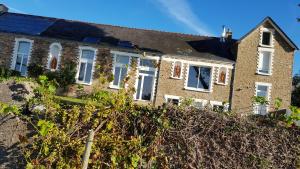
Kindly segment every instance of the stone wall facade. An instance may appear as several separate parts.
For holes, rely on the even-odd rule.
[[[255,94],[255,82],[271,83],[270,104],[271,111],[274,107],[274,98],[282,98],[282,108],[287,108],[290,104],[291,100],[292,78],[294,50],[292,49],[277,31],[275,30],[273,44],[274,42],[274,52],[272,68],[272,75],[260,75],[256,73],[257,69],[258,59],[258,47],[260,47],[260,28],[263,27],[274,29],[270,24],[265,23],[256,29],[241,41],[238,45],[237,58],[235,68],[235,73],[233,85],[233,92],[232,109],[240,113],[243,112],[253,112],[252,105],[252,98]]]
[[[160,67],[160,73],[158,79],[157,91],[156,96],[155,105],[161,105],[166,102],[165,101],[165,95],[180,96],[178,97],[184,98],[204,100],[210,101],[225,102],[229,102],[230,100],[231,85],[232,73],[232,69],[229,69],[228,79],[228,84],[224,85],[222,85],[216,84],[217,76],[217,67],[214,67],[214,70],[212,78],[213,83],[211,92],[205,92],[189,90],[185,89],[185,83],[187,79],[187,75],[188,63],[184,63],[183,70],[183,74],[181,79],[175,79],[171,77],[172,67],[173,61],[167,61],[163,59],[162,59]],[[198,61],[194,60],[191,62],[195,62],[196,66]],[[200,65],[201,67],[201,64],[197,64]]]
[[[239,43],[236,47],[236,63],[225,63],[208,60],[202,60],[199,58],[184,56],[185,57],[175,56],[170,58],[163,56],[159,56],[158,73],[156,79],[156,85],[154,93],[154,99],[149,102],[138,102],[142,104],[150,104],[159,106],[166,102],[165,97],[167,95],[177,96],[183,98],[187,98],[203,100],[221,103],[228,102],[231,106],[232,110],[239,112],[251,109],[252,103],[252,98],[255,94],[255,82],[262,82],[272,84],[271,91],[271,97],[270,102],[272,103],[276,97],[283,99],[283,108],[287,108],[290,104],[291,99],[292,67],[293,63],[294,51],[287,43],[278,32],[275,32],[274,39],[274,53],[272,69],[272,76],[266,76],[256,74],[257,67],[259,40],[260,42],[260,28],[257,28]],[[90,92],[99,85],[98,79],[100,75],[108,77],[112,75],[113,61],[111,50],[119,50],[112,47],[66,40],[34,36],[30,36],[8,33],[0,33],[0,66],[10,68],[15,44],[15,38],[26,38],[34,41],[29,63],[43,64],[46,68],[48,61],[50,45],[55,42],[60,43],[62,47],[61,62],[62,67],[72,61],[78,65],[80,56],[79,49],[80,46],[88,46],[97,49],[96,64],[94,65],[96,69],[93,80],[92,85],[84,85],[84,91]],[[200,66],[204,63],[210,65],[213,71],[212,78],[212,91],[206,92],[196,91],[185,89],[185,85],[187,78],[188,65],[192,62]],[[172,66],[175,60],[183,60],[182,79],[177,79],[171,78]],[[138,59],[133,57],[130,67],[133,68],[128,81],[128,88],[135,88],[137,77],[136,70]],[[224,66],[228,69],[226,85],[221,85],[216,83],[219,68]],[[109,88],[109,82],[103,85],[106,90],[116,91],[118,90]],[[75,96],[75,89],[72,92],[62,93],[67,95]],[[264,24],[263,27],[272,27],[268,24]]]

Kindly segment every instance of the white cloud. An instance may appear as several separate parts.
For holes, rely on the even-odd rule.
[[[189,4],[186,0],[157,0],[161,6],[161,10],[165,11],[174,19],[179,22],[180,22],[192,30],[199,34],[204,35],[212,35],[212,34],[205,24],[201,22],[197,16],[193,13],[192,9]]]

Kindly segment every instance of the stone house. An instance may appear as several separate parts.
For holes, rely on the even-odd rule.
[[[30,64],[35,63],[42,65],[50,71],[58,71],[72,60],[77,66],[76,83],[83,84],[86,91],[91,91],[96,82],[96,65],[102,66],[101,72],[105,74],[111,73],[114,77],[112,82],[105,87],[109,90],[116,91],[120,89],[125,78],[132,71],[130,80],[126,82],[125,87],[132,86],[135,90],[134,98],[138,103],[159,106],[167,102],[178,105],[185,98],[193,99],[193,106],[200,108],[210,106],[215,109],[229,108],[238,112],[249,111],[264,114],[273,108],[272,104],[275,98],[281,98],[283,102],[283,107],[287,108],[291,103],[292,76],[294,53],[298,48],[270,17],[266,18],[248,33],[240,39],[233,39],[230,30],[224,30],[222,37],[213,37],[130,28],[61,19],[14,13],[10,13],[4,5],[0,5],[0,66],[19,71],[23,76],[27,76],[27,69]],[[271,105],[253,105],[252,96],[262,96],[268,99]]]

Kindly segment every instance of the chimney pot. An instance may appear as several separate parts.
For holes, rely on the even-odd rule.
[[[8,12],[8,7],[3,4],[0,4],[0,14],[7,12]]]

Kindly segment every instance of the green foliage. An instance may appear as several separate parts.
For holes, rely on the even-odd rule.
[[[92,149],[91,160],[89,164],[89,168],[141,168],[142,162],[149,162],[150,160],[159,156],[156,142],[159,140],[164,129],[170,126],[169,122],[161,111],[156,111],[151,107],[145,107],[137,106],[133,103],[131,90],[127,90],[123,89],[116,93],[99,90],[95,90],[93,94],[86,96],[84,102],[71,104],[67,103],[55,95],[55,89],[56,85],[55,81],[51,80],[46,76],[41,76],[37,79],[39,86],[35,91],[36,97],[30,100],[29,107],[36,105],[43,105],[46,111],[34,111],[29,120],[36,130],[32,145],[28,146],[24,149],[26,153],[25,157],[28,163],[28,168],[32,167],[37,168],[42,166],[46,168],[80,168],[82,163],[81,159],[83,154],[87,134],[89,129],[94,129],[96,132]]]
[[[41,135],[42,136],[46,136],[50,130],[54,127],[54,123],[53,123],[49,121],[43,120],[39,120],[37,124],[37,125],[39,128],[39,132]]]
[[[16,105],[11,105],[4,103],[0,102],[0,115],[2,114],[6,114],[11,113],[17,115],[19,115],[21,111],[20,109],[21,108]]]
[[[77,72],[76,68],[76,64],[72,62],[69,62],[64,64],[65,66],[61,68],[59,75],[59,79],[57,81],[60,85],[60,86],[65,88],[66,87],[71,84],[74,84],[75,82],[75,77]]]
[[[300,108],[293,106],[290,107],[291,113],[290,115],[285,115],[285,116],[286,120],[285,118],[288,127],[294,126],[296,121],[300,121]]]
[[[292,92],[292,101],[291,99],[292,103],[290,103],[294,106],[300,107],[300,74],[298,74],[294,76],[293,79],[293,84],[294,90]]]
[[[45,73],[45,74],[49,79],[50,80],[55,80],[59,86],[65,89],[70,85],[75,83],[76,69],[76,64],[72,62],[68,62],[58,71],[52,72],[50,71]]]
[[[0,81],[6,79],[7,79],[14,76],[20,76],[20,72],[13,70],[8,69],[4,67],[0,67]]]
[[[269,103],[269,102],[265,97],[259,96],[254,96],[253,98],[252,96],[252,101],[257,104],[266,105],[264,104],[268,105]]]
[[[282,99],[277,97],[278,98],[275,98],[274,104],[275,110],[279,110],[282,105]]]
[[[39,76],[37,80],[40,86],[35,90],[38,92],[39,92],[39,94],[43,95],[47,93],[50,94],[54,94],[56,91],[56,83],[53,81],[49,81],[48,77],[44,75],[40,75],[42,76]]]
[[[81,99],[61,97],[55,96],[56,81],[51,79],[46,76],[39,76],[37,80],[39,85],[34,92],[36,97],[32,98],[29,102],[29,107],[40,105],[45,107],[45,111],[34,111],[27,119],[36,131],[29,144],[25,146],[23,150],[27,163],[26,168],[81,168],[83,155],[87,136],[90,129],[94,129],[95,133],[89,164],[89,168],[169,168],[188,168],[189,155],[211,146],[215,146],[219,143],[203,139],[213,137],[223,143],[222,148],[230,147],[229,153],[238,156],[244,153],[231,153],[236,149],[241,150],[236,143],[242,143],[242,139],[250,140],[254,137],[260,129],[238,123],[230,115],[223,120],[217,113],[201,112],[188,108],[192,101],[190,98],[182,102],[184,106],[177,108],[176,107],[159,109],[149,106],[141,106],[135,105],[132,98],[133,94],[131,89],[122,89],[117,92],[112,92],[104,91],[99,88],[95,89],[93,93]],[[271,166],[263,156],[257,155],[250,163],[255,163],[260,167],[267,167]],[[17,109],[0,105],[0,112],[18,112]],[[255,99],[258,103],[267,104],[266,100],[259,97]],[[226,138],[232,134],[232,144],[228,144]],[[300,114],[298,108],[291,117],[295,121],[296,114]],[[206,163],[211,160],[203,160],[204,156],[198,157]],[[259,138],[269,133],[263,131]],[[185,163],[185,165],[178,165],[174,163]],[[230,155],[222,155],[222,158],[228,157]],[[221,148],[217,146],[214,150],[218,150]],[[201,148],[194,152],[196,147]],[[103,83],[108,83],[102,79]],[[247,145],[243,145],[247,150]],[[238,134],[246,134],[241,136]],[[217,152],[222,154],[225,152]]]
[[[36,78],[43,74],[45,70],[43,66],[39,64],[33,63],[31,63],[28,67],[28,76],[35,78]]]

